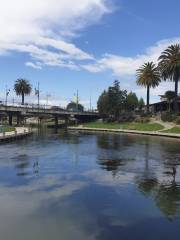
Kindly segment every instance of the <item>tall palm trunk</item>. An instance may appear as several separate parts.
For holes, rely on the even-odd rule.
[[[171,112],[171,101],[169,99],[169,112]]]
[[[176,78],[175,81],[175,93],[174,106],[174,111],[177,113],[179,111],[178,106],[178,80],[180,79]]]
[[[149,106],[150,92],[150,88],[151,87],[147,86],[147,113],[149,113]]]
[[[24,93],[22,91],[22,105],[24,105]]]

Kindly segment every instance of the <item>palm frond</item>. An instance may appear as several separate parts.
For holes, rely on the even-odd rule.
[[[137,84],[140,85],[147,87],[149,86],[150,87],[154,88],[159,85],[159,84],[161,80],[160,74],[159,72],[159,68],[152,62],[148,62],[144,64],[137,70]]]

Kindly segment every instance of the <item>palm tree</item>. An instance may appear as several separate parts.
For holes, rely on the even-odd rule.
[[[166,80],[168,79],[175,82],[175,92],[176,96],[175,98],[174,105],[175,111],[178,111],[178,83],[180,80],[180,44],[176,44],[170,46],[163,52],[159,58],[159,68],[161,72],[161,74],[164,80]]]
[[[166,99],[169,104],[169,113],[171,110],[171,102],[175,99],[176,95],[174,91],[166,91],[164,96],[165,96]]]
[[[157,66],[152,62],[147,62],[137,70],[137,84],[143,86],[147,88],[147,113],[149,113],[149,106],[150,92],[150,88],[154,88],[158,86],[161,80],[159,70]]]
[[[16,93],[16,95],[18,95],[22,96],[22,105],[24,105],[24,99],[25,95],[30,95],[30,94],[32,90],[32,88],[28,80],[20,78],[21,79],[17,79],[14,85],[14,89]]]

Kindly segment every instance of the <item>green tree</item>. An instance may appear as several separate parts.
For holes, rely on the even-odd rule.
[[[108,111],[108,95],[106,91],[104,91],[100,96],[97,103],[97,107],[100,114],[100,115],[105,116],[107,115]]]
[[[30,84],[28,80],[24,79],[20,78],[22,79],[17,79],[14,86],[14,91],[15,89],[16,95],[23,97],[22,98],[22,105],[24,105],[24,101],[25,95],[30,95],[30,94],[32,90],[31,84]]]
[[[117,80],[115,80],[114,83],[114,85],[108,89],[108,100],[109,114],[114,118],[117,120],[119,118],[120,114],[125,108],[126,101],[127,95],[127,91],[125,90],[121,90],[119,81]]]
[[[67,110],[70,111],[75,111],[73,112],[78,111],[83,112],[84,111],[84,107],[80,104],[78,104],[74,102],[70,102],[67,106]]]
[[[171,111],[171,102],[175,99],[176,95],[177,94],[173,91],[166,91],[164,97],[165,95],[165,99],[166,97],[168,104],[169,102],[169,111]]]
[[[137,70],[137,84],[143,86],[147,88],[147,113],[149,113],[149,108],[150,92],[150,88],[154,88],[158,86],[161,80],[159,70],[157,66],[152,62],[147,62],[149,63],[146,63]]]
[[[123,90],[120,89],[120,85],[119,81],[115,80],[113,86],[108,87],[108,90],[103,92],[100,97],[99,96],[97,107],[98,105],[98,110],[100,113],[101,114],[108,116],[109,118],[117,120],[119,118],[120,114],[125,108],[126,101],[127,95],[127,91]]]
[[[127,109],[130,111],[134,111],[138,106],[138,99],[135,93],[131,92],[127,95]]]
[[[140,98],[138,104],[140,110],[142,110],[145,105],[144,100],[143,98]]]
[[[175,83],[175,92],[176,96],[174,100],[174,105],[175,111],[178,111],[178,83],[180,80],[180,44],[175,44],[177,45],[172,45],[167,48],[161,55],[159,58],[159,68],[161,72],[161,74],[164,80],[168,80],[176,82]]]

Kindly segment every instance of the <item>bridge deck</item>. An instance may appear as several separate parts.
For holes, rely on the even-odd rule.
[[[9,113],[18,113],[24,115],[29,114],[34,115],[43,114],[50,115],[55,116],[53,115],[60,116],[92,116],[97,117],[100,115],[96,112],[85,112],[87,111],[81,112],[75,112],[64,110],[57,110],[42,108],[36,108],[32,106],[19,106],[21,107],[13,106],[7,106],[1,105],[0,108],[0,112]]]

